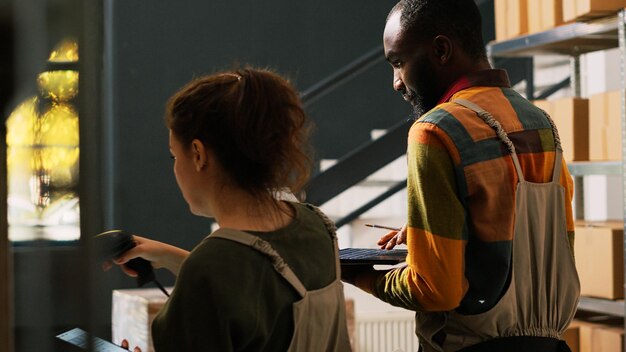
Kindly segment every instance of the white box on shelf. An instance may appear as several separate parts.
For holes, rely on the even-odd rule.
[[[159,289],[153,288],[146,289],[125,289],[113,291],[112,310],[112,341],[118,344],[124,339],[128,341],[131,348],[138,347],[144,352],[154,352],[151,335],[151,326],[153,319],[168,299]],[[173,289],[170,287],[165,289],[170,293]]]
[[[623,192],[622,177],[619,175],[592,175],[584,177],[583,181],[584,193],[584,216],[586,221],[602,221],[622,219],[623,202],[622,198]]]

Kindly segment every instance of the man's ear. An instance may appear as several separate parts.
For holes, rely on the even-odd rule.
[[[434,52],[437,62],[441,65],[446,65],[451,59],[454,52],[454,46],[450,38],[444,35],[437,35],[433,40],[433,46]]]
[[[192,140],[191,150],[194,164],[196,171],[200,171],[206,166],[209,161],[208,159],[207,150],[202,142],[197,139]]]

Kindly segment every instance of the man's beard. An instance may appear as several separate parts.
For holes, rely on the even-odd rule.
[[[436,72],[436,69],[428,60],[424,59],[418,62],[417,64],[421,69],[415,73],[412,87],[405,86],[405,90],[402,92],[403,98],[413,105],[414,118],[418,119],[437,105],[443,91],[438,91],[437,85],[438,79]]]
[[[428,101],[428,98],[421,94],[418,94],[414,89],[407,88],[403,94],[403,98],[410,103],[413,107],[414,119],[419,119],[422,115],[430,110],[437,105]]]

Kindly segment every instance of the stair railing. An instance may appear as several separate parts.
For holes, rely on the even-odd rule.
[[[380,62],[384,61],[384,54],[382,46],[377,46],[347,65],[307,89],[301,93],[301,98],[305,106],[309,106],[310,105],[319,99],[333,91],[340,86],[348,82],[354,78],[367,71]]]

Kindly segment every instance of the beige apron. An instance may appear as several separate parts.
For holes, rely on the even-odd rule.
[[[455,351],[493,338],[513,336],[532,336],[560,338],[574,316],[578,302],[580,285],[567,235],[564,189],[559,183],[562,151],[557,131],[550,117],[546,115],[552,127],[556,150],[552,181],[547,183],[533,183],[525,180],[513,145],[501,126],[490,114],[471,102],[459,99],[453,102],[475,111],[479,117],[495,130],[498,136],[508,147],[519,179],[515,195],[516,200],[514,234],[512,246],[512,264],[510,285],[498,303],[487,312],[474,315],[463,315],[454,311],[439,313],[416,313],[416,332],[425,351]],[[446,333],[443,343],[434,337],[441,334],[441,330]]]
[[[336,279],[324,288],[308,291],[280,255],[272,248],[270,244],[257,236],[241,231],[230,229],[221,229],[213,233],[208,237],[216,237],[231,240],[251,247],[267,255],[271,260],[275,270],[289,282],[302,298],[293,304],[294,332],[288,352],[316,351],[333,352],[351,351],[347,326],[343,285],[340,280],[340,268],[338,247],[334,223],[312,205],[306,205],[319,215],[324,221],[333,241],[335,256]]]

